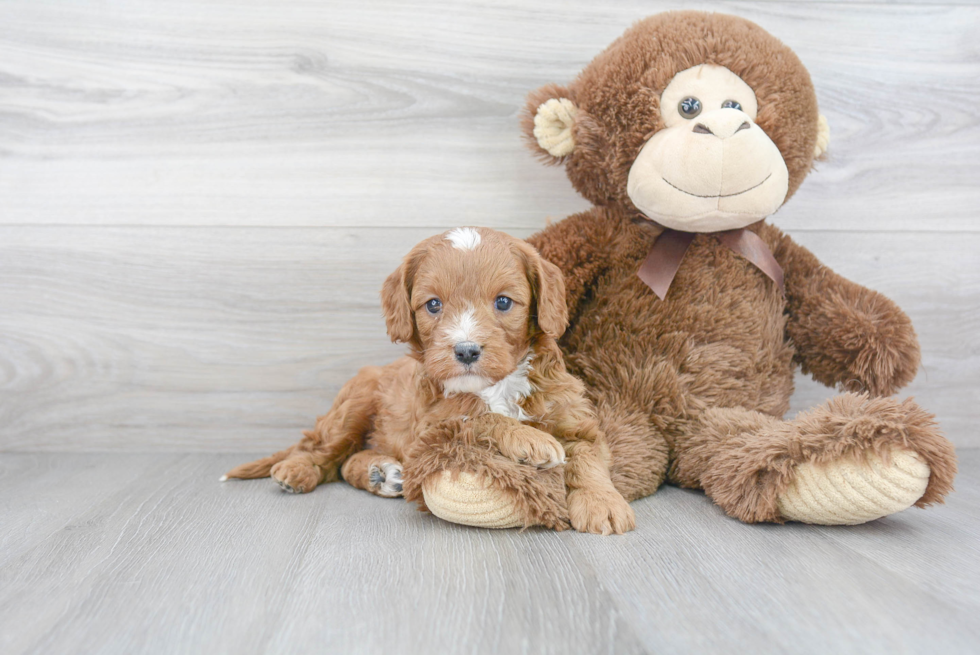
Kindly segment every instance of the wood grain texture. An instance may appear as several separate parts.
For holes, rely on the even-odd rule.
[[[547,216],[560,217],[584,207],[559,170],[539,166],[520,144],[516,116],[526,94],[546,82],[566,82],[635,19],[687,3],[634,0],[615,4],[559,0],[520,2],[287,1],[66,3],[7,0],[0,8],[0,222],[11,224],[394,226],[450,227],[462,223],[536,230]],[[832,130],[831,154],[779,217],[788,228],[976,231],[980,172],[980,61],[974,50],[980,36],[980,6],[804,2],[706,2],[701,8],[740,14],[761,24],[796,50],[810,70]]]
[[[609,6],[585,1],[491,2],[370,0],[356,3],[291,0],[71,3],[8,0],[0,4],[0,450],[210,451],[272,447],[291,442],[361,365],[389,361],[402,351],[387,342],[376,304],[379,284],[413,243],[439,230],[464,223],[502,227],[521,237],[586,206],[558,169],[540,166],[520,144],[516,115],[527,92],[548,81],[568,81],[634,19],[684,4],[631,0]],[[980,57],[980,7],[973,3],[709,2],[702,8],[740,14],[761,24],[794,48],[809,68],[832,128],[831,155],[773,219],[841,273],[893,296],[912,316],[923,343],[924,368],[908,391],[934,412],[957,445],[980,445],[975,426],[980,416],[980,253],[976,215],[980,202]],[[817,404],[834,392],[800,377],[792,411]]]
[[[35,654],[250,653],[439,653],[728,653],[972,653],[980,641],[975,615],[980,609],[977,499],[980,495],[980,450],[962,452],[959,489],[944,507],[907,511],[862,527],[828,528],[800,525],[748,526],[727,518],[700,493],[669,487],[635,504],[638,530],[620,538],[541,531],[487,531],[446,524],[399,500],[380,499],[337,482],[302,496],[287,495],[268,480],[217,483],[217,476],[248,455],[0,454],[0,524],[22,540],[0,563],[0,649],[7,655]]]
[[[239,449],[275,449],[293,442],[326,409],[340,386],[362,366],[389,362],[405,351],[387,339],[377,297],[382,281],[412,245],[431,233],[426,229],[0,227],[0,373],[0,450],[233,451]],[[959,446],[980,446],[974,427],[980,402],[980,281],[977,277],[980,237],[977,233],[855,233],[809,232],[794,235],[840,273],[891,296],[909,312],[923,344],[924,367],[907,391],[938,416],[951,439]],[[835,392],[801,378],[801,389],[794,398],[794,410],[810,407]]]

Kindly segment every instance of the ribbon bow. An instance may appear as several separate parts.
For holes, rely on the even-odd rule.
[[[657,239],[641,266],[637,274],[653,291],[663,301],[668,290],[696,233],[666,229]],[[782,294],[785,295],[784,279],[782,269],[763,240],[749,229],[738,229],[709,233],[727,247],[752,263],[777,284]]]

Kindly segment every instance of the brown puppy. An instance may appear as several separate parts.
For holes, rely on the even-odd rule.
[[[560,271],[521,240],[485,228],[459,228],[428,239],[416,246],[383,285],[382,301],[389,337],[410,344],[411,354],[384,367],[365,367],[341,389],[332,407],[297,444],[272,456],[234,468],[224,479],[271,477],[287,492],[304,493],[341,475],[352,485],[388,498],[402,495],[402,465],[412,457],[412,446],[439,430],[468,431],[490,441],[506,457],[542,469],[564,464],[570,522],[578,530],[607,534],[625,532],[634,528],[634,513],[610,481],[608,447],[580,381],[567,373],[556,341],[567,325],[564,282]]]

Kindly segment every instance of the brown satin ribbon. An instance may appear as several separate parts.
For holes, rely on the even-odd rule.
[[[666,229],[657,239],[637,273],[643,282],[648,285],[661,300],[665,299],[667,292],[696,233]],[[710,233],[724,245],[752,263],[777,284],[782,294],[785,295],[784,279],[782,269],[763,240],[751,230],[739,229]]]

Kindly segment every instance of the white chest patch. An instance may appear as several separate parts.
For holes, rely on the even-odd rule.
[[[530,368],[531,357],[529,356],[520,363],[515,371],[495,384],[478,392],[479,396],[483,399],[491,412],[498,413],[522,421],[530,419],[523,411],[519,403],[534,391],[528,379]]]
[[[449,232],[446,236],[446,240],[450,241],[455,248],[462,250],[474,250],[481,242],[481,235],[476,229],[468,227],[457,228]]]

